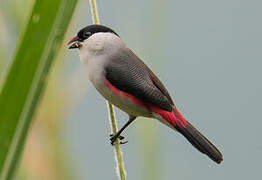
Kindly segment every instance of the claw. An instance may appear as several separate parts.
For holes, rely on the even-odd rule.
[[[126,137],[122,136],[117,137],[120,139],[118,140],[122,140]]]
[[[120,144],[125,144],[129,141],[120,141]]]
[[[122,140],[126,137],[120,135],[118,138],[120,139],[118,140]],[[114,135],[115,134],[110,134],[110,137],[113,137]]]
[[[114,136],[113,135],[110,139],[111,141],[111,145],[115,145],[114,144],[117,138]]]
[[[119,144],[120,143],[121,144],[125,144],[129,141],[121,141],[122,140],[126,137],[121,136],[121,135],[117,137],[116,135],[112,134],[110,134],[111,139],[110,137],[111,143],[111,145],[115,145],[114,144],[117,138],[120,140]]]

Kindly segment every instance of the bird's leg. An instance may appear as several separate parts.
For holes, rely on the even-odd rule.
[[[119,135],[118,138],[119,140],[123,140],[125,137],[121,135]],[[113,137],[114,135],[115,134],[110,134],[110,137]]]
[[[124,139],[123,135],[122,137],[121,134],[125,128],[126,128],[137,118],[132,116],[131,116],[130,115],[129,120],[117,133],[110,135],[111,136],[110,141],[111,139],[111,145],[114,145],[114,143],[118,137],[120,140]],[[128,142],[126,141],[124,142],[120,142],[120,144],[124,144]]]

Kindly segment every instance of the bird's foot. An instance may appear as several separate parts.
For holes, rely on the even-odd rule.
[[[110,134],[110,137],[111,145],[115,145],[114,144],[117,138],[118,139],[120,140],[119,144],[125,144],[129,141],[120,141],[124,139],[124,138],[126,138],[120,135],[114,134]]]

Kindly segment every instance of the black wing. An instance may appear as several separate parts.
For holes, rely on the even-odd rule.
[[[165,87],[158,77],[147,67],[148,71],[150,74],[151,79],[154,84],[166,97],[169,101],[170,104],[174,106],[174,103],[166,88]]]
[[[134,96],[144,101],[154,105],[158,107],[171,112],[173,109],[171,105],[173,105],[173,102],[171,98],[166,89],[161,82],[143,62],[129,49],[121,49],[110,56],[110,60],[108,64],[105,68],[105,75],[108,81],[117,88]]]

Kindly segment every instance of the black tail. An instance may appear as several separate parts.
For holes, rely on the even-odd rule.
[[[223,159],[223,157],[220,151],[206,138],[195,128],[188,122],[186,123],[188,123],[185,128],[181,128],[177,126],[176,128],[183,136],[187,138],[188,141],[196,148],[201,152],[205,154],[209,157],[214,161],[219,164]]]

